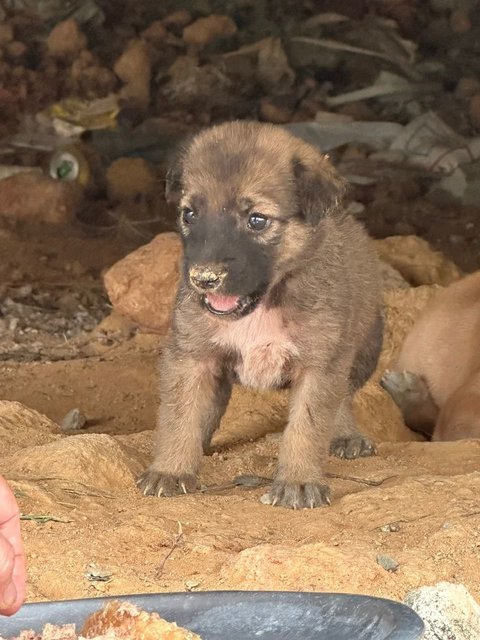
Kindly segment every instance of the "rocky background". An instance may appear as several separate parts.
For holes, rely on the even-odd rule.
[[[0,27],[0,125],[2,162],[0,168],[0,358],[3,362],[0,410],[0,472],[11,482],[20,503],[29,567],[29,600],[57,599],[106,594],[226,588],[346,591],[402,598],[410,589],[444,580],[463,583],[479,598],[480,524],[480,444],[476,441],[428,444],[408,430],[378,381],[421,309],[438,290],[479,267],[480,214],[477,199],[477,151],[480,126],[480,22],[477,2],[396,0],[267,2],[197,0],[190,2],[72,2],[3,0]],[[237,390],[216,439],[216,453],[204,460],[201,494],[163,500],[140,497],[134,479],[148,461],[157,400],[157,354],[166,333],[178,272],[179,245],[173,212],[161,197],[166,163],[176,140],[199,127],[231,117],[262,119],[284,126],[304,125],[328,151],[351,185],[346,205],[370,230],[383,266],[387,328],[381,361],[373,379],[355,400],[355,411],[363,430],[380,444],[378,457],[349,462],[331,458],[328,465],[335,500],[330,508],[300,513],[263,507],[258,500],[275,468],[278,436],[285,421],[287,396]]]

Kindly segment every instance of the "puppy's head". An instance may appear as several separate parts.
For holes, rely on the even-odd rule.
[[[166,198],[179,207],[179,227],[184,241],[184,274],[186,283],[198,294],[200,304],[212,314],[237,318],[250,313],[274,284],[278,283],[298,257],[308,249],[309,241],[322,228],[322,220],[336,211],[343,192],[343,182],[323,155],[282,129],[271,125],[248,122],[231,122],[208,129],[194,137],[178,155],[167,175]]]

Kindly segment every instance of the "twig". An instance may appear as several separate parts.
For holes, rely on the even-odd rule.
[[[366,479],[338,474],[327,472],[326,476],[330,478],[339,479],[355,482],[369,486],[381,486],[385,481],[398,477],[396,476],[391,476],[384,478],[380,480],[374,480]]]
[[[71,523],[72,520],[63,519],[52,515],[44,514],[46,515],[40,514],[25,514],[21,513],[20,516],[20,520],[33,521],[43,524],[49,522],[67,523]]]
[[[178,532],[174,535],[173,543],[171,547],[165,556],[162,560],[156,572],[156,578],[158,578],[162,575],[165,565],[167,561],[171,556],[176,548],[177,548],[182,544],[184,540],[184,536],[181,523],[178,521]]]
[[[408,518],[399,519],[386,523],[383,525],[377,526],[369,530],[373,531],[381,529],[390,525],[399,524],[399,523],[406,524],[416,522],[433,516],[436,514],[430,513],[413,518],[407,519]]]

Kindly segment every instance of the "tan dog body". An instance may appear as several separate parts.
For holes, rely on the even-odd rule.
[[[154,461],[139,482],[146,495],[166,495],[194,490],[201,459],[223,416],[234,382],[258,389],[291,387],[290,415],[280,448],[278,471],[268,502],[294,508],[321,506],[330,500],[324,474],[324,463],[329,451],[348,458],[373,454],[374,446],[357,432],[351,409],[352,394],[366,382],[376,365],[382,341],[379,267],[370,242],[362,227],[339,208],[343,183],[323,155],[279,128],[253,123],[231,123],[209,129],[195,138],[182,156],[177,180],[185,260],[170,336],[161,361],[161,400]],[[260,231],[251,227],[264,224]]]
[[[407,337],[393,371],[386,375],[383,382],[403,411],[406,422],[412,428],[431,436],[433,440],[453,440],[472,437],[480,437],[480,272],[476,272],[451,285],[437,295],[422,314]]]

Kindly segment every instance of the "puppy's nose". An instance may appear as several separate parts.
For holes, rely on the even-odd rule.
[[[192,284],[197,288],[204,290],[214,290],[220,287],[224,280],[227,274],[226,268],[216,265],[214,266],[204,265],[191,267],[189,271],[189,277]]]

